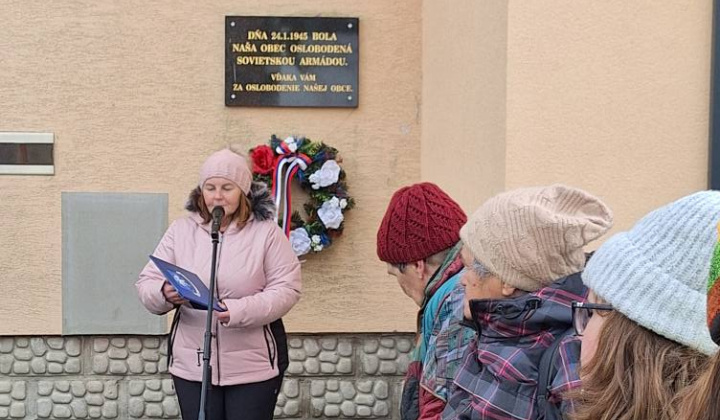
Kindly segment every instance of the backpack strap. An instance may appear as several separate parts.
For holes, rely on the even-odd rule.
[[[574,328],[571,327],[560,334],[548,348],[544,351],[539,364],[538,371],[538,392],[537,396],[538,420],[559,420],[563,418],[562,413],[557,405],[549,401],[552,384],[558,369],[554,365],[560,344],[565,337],[574,333]]]

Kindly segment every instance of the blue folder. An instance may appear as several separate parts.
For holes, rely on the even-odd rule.
[[[179,267],[156,257],[150,255],[149,257],[155,264],[165,277],[173,286],[177,291],[181,297],[189,301],[192,306],[197,309],[207,309],[207,304],[209,296],[209,290],[196,274]],[[218,300],[214,296],[213,309],[220,312],[227,311],[219,306]]]

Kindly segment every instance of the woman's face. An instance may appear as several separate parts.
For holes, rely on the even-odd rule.
[[[503,292],[503,284],[496,276],[491,275],[481,278],[473,268],[474,262],[474,258],[471,251],[464,245],[461,251],[461,257],[465,268],[460,281],[465,290],[463,315],[467,319],[472,319],[469,301],[475,299],[502,299],[508,297]]]
[[[219,177],[214,177],[206,180],[202,189],[203,198],[207,208],[208,212],[212,212],[212,209],[217,206],[222,206],[225,213],[226,220],[238,209],[242,192],[238,186],[233,182],[227,179]]]
[[[581,348],[581,366],[586,366],[591,361],[595,354],[598,344],[599,335],[606,318],[601,311],[594,311],[593,316],[590,317],[586,327],[581,338],[582,345]],[[588,298],[588,302],[597,304],[605,302],[598,298],[591,289]]]

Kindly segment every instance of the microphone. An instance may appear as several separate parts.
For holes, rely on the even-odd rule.
[[[225,213],[222,206],[217,206],[212,209],[212,216],[211,235],[217,235],[219,231],[222,219]]]

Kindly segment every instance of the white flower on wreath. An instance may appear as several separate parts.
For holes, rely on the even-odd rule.
[[[290,136],[291,137],[287,137],[284,141],[287,145],[292,154],[296,152],[298,148],[296,139],[294,137]]]
[[[340,200],[339,204],[341,209],[344,210],[347,206],[348,203],[346,199],[344,198]]]
[[[308,233],[304,228],[300,227],[291,231],[289,237],[291,244],[293,250],[297,256],[300,256],[308,253],[311,249],[311,239]]]
[[[313,251],[318,252],[322,251],[323,247],[324,248],[322,244],[318,244],[313,246]]]
[[[313,235],[311,238],[311,242],[313,246],[315,246],[321,242],[321,239],[319,235]]]
[[[317,211],[318,216],[326,227],[330,229],[335,229],[339,228],[344,219],[340,206],[340,202],[337,197],[333,197],[332,199],[325,201]]]
[[[327,160],[319,170],[309,176],[309,180],[312,184],[312,188],[316,190],[322,187],[326,187],[335,184],[339,178],[341,168],[335,160]]]

